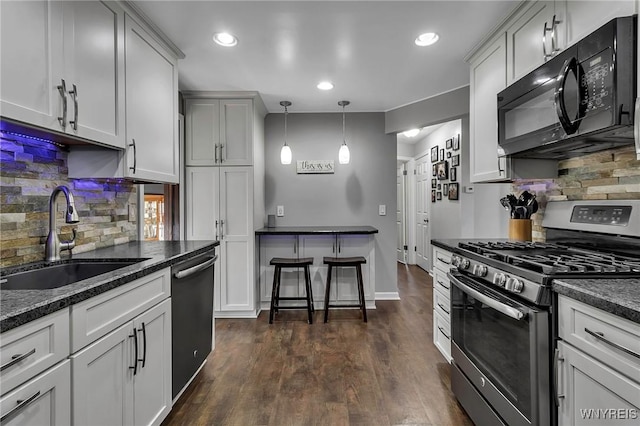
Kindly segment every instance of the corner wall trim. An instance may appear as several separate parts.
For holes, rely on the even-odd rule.
[[[375,300],[401,300],[398,292],[376,292],[375,295]]]

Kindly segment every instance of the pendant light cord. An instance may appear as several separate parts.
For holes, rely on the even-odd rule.
[[[285,104],[284,122],[284,145],[287,146],[287,120],[288,110],[286,105]]]
[[[346,146],[345,129],[345,105],[342,105],[343,111],[343,144],[345,144]]]

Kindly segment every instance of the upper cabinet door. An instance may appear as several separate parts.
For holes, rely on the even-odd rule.
[[[67,119],[64,114],[62,72],[63,51],[62,40],[62,3],[55,1],[1,1],[0,6],[0,49],[2,53],[0,85],[1,111],[2,116],[57,131],[63,131],[68,124]]]
[[[616,1],[618,0],[596,1],[583,2],[569,1],[564,2],[566,9],[566,25],[563,27],[566,32],[566,46],[572,45],[612,19],[616,17],[633,15],[636,12],[634,2],[630,0]]]
[[[551,40],[553,33],[552,24],[555,10],[553,1],[536,1],[514,22],[507,29],[507,86],[545,62],[545,52],[550,55],[552,50]],[[547,42],[543,44],[543,33]],[[545,31],[545,25],[549,31]]]
[[[126,94],[126,174],[129,178],[170,183],[178,183],[179,179],[178,112],[177,62],[143,27],[126,14],[125,19],[125,72]]]
[[[219,152],[220,138],[220,101],[215,99],[196,99],[186,99],[185,134],[185,164],[188,166],[212,166],[219,163],[220,156]]]
[[[504,158],[498,159],[497,94],[506,87],[506,76],[505,55],[506,43],[504,35],[500,35],[477,57],[471,62],[470,89],[470,174],[472,182],[487,182],[507,179],[504,164]]]
[[[112,4],[99,1],[65,2],[64,23],[65,69],[69,107],[69,133],[114,147],[123,148],[125,144],[124,123],[125,116],[124,103],[124,14]]]
[[[252,153],[253,141],[253,101],[249,99],[242,99],[238,100],[220,100],[220,132],[221,152],[220,157],[222,165],[252,165],[253,151]]]

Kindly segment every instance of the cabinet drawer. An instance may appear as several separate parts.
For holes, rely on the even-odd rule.
[[[130,320],[136,316],[170,296],[170,288],[171,282],[170,267],[139,279],[75,305],[71,306],[71,353],[75,352]]]
[[[66,360],[36,377],[4,396],[0,400],[0,411],[5,418],[1,424],[5,425],[36,425],[40,426],[53,425],[71,425],[70,361]]]
[[[570,298],[559,295],[559,336],[565,341],[613,368],[637,381],[640,381],[640,325]],[[637,356],[626,352],[618,347],[623,347],[635,353]]]
[[[446,250],[433,246],[433,263],[434,267],[444,272],[448,271],[451,266],[451,257],[452,253]]]
[[[440,291],[438,289],[434,289],[433,298],[433,306],[434,310],[440,314],[449,321],[450,319],[450,301],[449,296],[444,294]]]
[[[435,346],[438,348],[448,362],[451,362],[451,341],[450,324],[438,311],[434,311],[433,326],[433,337]]]
[[[0,373],[3,394],[50,367],[65,358],[69,355],[69,309],[66,308],[21,326],[2,334],[0,346],[0,358],[3,369]],[[22,359],[11,365],[18,358]]]
[[[433,287],[439,291],[446,294],[450,294],[450,282],[445,272],[438,270],[434,270]]]

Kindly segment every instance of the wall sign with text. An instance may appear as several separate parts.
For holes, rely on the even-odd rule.
[[[297,174],[321,174],[334,173],[334,160],[297,160]]]

